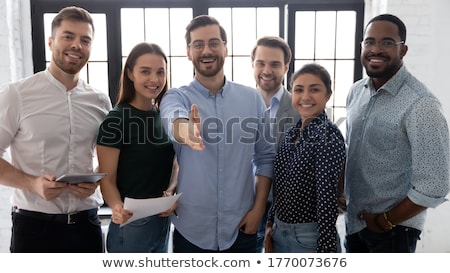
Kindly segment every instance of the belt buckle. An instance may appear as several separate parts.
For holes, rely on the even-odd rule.
[[[72,213],[68,213],[67,216],[67,224],[75,224],[76,222],[74,218],[71,217],[77,214],[78,213],[74,212]]]

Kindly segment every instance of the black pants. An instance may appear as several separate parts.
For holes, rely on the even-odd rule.
[[[345,246],[348,253],[414,253],[416,249],[416,244],[420,237],[421,231],[414,228],[398,225],[391,230],[384,233],[375,233],[366,228],[356,233],[352,234],[346,236]]]
[[[10,249],[11,253],[86,253],[103,252],[103,246],[101,224],[95,209],[94,213],[90,213],[83,219],[74,224],[70,224],[59,222],[51,221],[14,212],[12,212],[12,233]]]

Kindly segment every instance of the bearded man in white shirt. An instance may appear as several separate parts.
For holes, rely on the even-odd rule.
[[[91,16],[86,10],[76,7],[68,7],[61,10],[52,22],[52,31],[48,44],[52,52],[52,59],[48,68],[20,81],[9,84],[0,90],[0,156],[4,156],[6,149],[10,147],[12,163],[0,158],[0,184],[15,188],[12,200],[12,229],[10,252],[102,252],[103,248],[101,228],[97,213],[98,207],[104,203],[98,188],[98,183],[83,182],[76,184],[55,181],[58,176],[67,173],[93,173],[93,160],[96,137],[100,124],[111,108],[111,103],[108,96],[96,90],[79,78],[79,73],[89,59],[94,32],[94,26]]]

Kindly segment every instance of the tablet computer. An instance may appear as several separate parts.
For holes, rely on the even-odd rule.
[[[59,182],[71,183],[75,184],[83,182],[97,182],[101,179],[107,174],[105,173],[91,173],[87,174],[65,174],[57,178],[56,181]]]

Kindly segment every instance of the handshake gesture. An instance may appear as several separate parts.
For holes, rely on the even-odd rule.
[[[173,131],[175,139],[180,143],[185,144],[189,146],[194,150],[203,151],[205,147],[202,139],[200,134],[201,128],[201,123],[200,116],[198,111],[198,107],[196,104],[192,104],[190,112],[189,119],[181,118],[176,120],[173,125]]]

